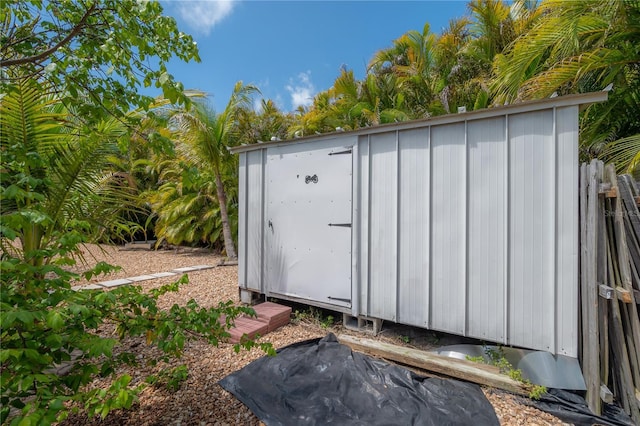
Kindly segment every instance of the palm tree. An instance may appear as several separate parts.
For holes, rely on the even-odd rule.
[[[177,149],[181,149],[185,159],[201,170],[211,170],[214,178],[226,254],[228,258],[233,259],[237,257],[227,206],[227,194],[223,180],[224,169],[227,163],[234,160],[227,151],[227,147],[240,143],[235,137],[234,129],[239,113],[242,109],[251,107],[251,95],[260,91],[253,85],[244,85],[238,81],[226,106],[222,112],[218,113],[204,102],[195,101],[189,110],[177,110],[172,112],[169,121],[169,127],[174,130],[175,136],[178,140]]]
[[[492,87],[497,103],[548,97],[555,92],[561,94],[601,90],[609,84],[613,83],[613,90],[610,94],[609,102],[591,106],[581,118],[581,143],[583,159],[599,156],[608,161],[615,161],[620,171],[640,173],[640,80],[640,3],[631,1],[605,0],[597,2],[579,2],[556,0],[549,0],[541,4],[540,17],[529,31],[523,34],[509,47],[504,55],[497,55],[494,64],[496,78],[493,82]]]
[[[59,232],[67,232],[98,237],[115,232],[130,232],[130,225],[120,213],[135,206],[135,198],[110,170],[110,158],[118,153],[116,141],[128,130],[123,123],[114,119],[101,121],[90,128],[76,120],[55,96],[48,94],[46,88],[31,79],[17,80],[0,101],[0,150],[2,154],[2,200],[0,207],[2,222],[2,236],[7,238],[0,239],[3,252],[21,256],[23,261],[33,266],[41,266],[51,261],[45,250],[59,243]],[[16,237],[21,242],[20,247],[13,244]]]
[[[453,112],[450,105],[465,105],[464,96],[460,96],[460,92],[466,93],[465,86],[465,82],[471,80],[473,77],[462,54],[464,46],[469,42],[470,36],[469,27],[471,21],[467,18],[458,18],[450,21],[448,26],[438,38],[435,48],[435,64],[434,68],[435,80],[435,89],[438,95],[442,110],[437,112],[441,114],[446,113]]]
[[[436,60],[436,54],[437,36],[430,31],[430,27],[428,23],[423,26],[422,32],[411,30],[394,41],[392,47],[378,51],[374,55],[368,66],[369,72],[382,77],[392,73],[397,79],[397,91],[403,95],[406,108],[411,111],[412,118],[426,117],[432,115],[434,109],[440,111],[439,107],[433,104],[437,100],[436,81],[434,71]]]
[[[329,130],[333,131],[338,126],[348,129],[352,129],[392,122],[408,120],[411,116],[407,113],[404,94],[399,90],[398,77],[392,73],[368,73],[363,81],[356,80],[352,70],[342,69],[340,74],[334,82],[333,86],[327,93],[329,100],[325,109],[326,121],[330,126]]]
[[[175,244],[189,243],[198,241],[215,245],[222,233],[220,214],[216,192],[215,179],[211,170],[201,170],[175,158],[162,161],[158,164],[159,178],[162,183],[159,188],[148,192],[145,197],[150,203],[156,218],[154,229],[159,242],[165,241]]]
[[[281,139],[287,139],[289,129],[294,123],[294,116],[289,113],[283,113],[273,100],[268,100],[262,99],[257,110],[249,110],[245,109],[241,110],[238,118],[237,127],[238,134],[241,139],[247,143],[254,143],[258,141],[268,141],[273,137]]]

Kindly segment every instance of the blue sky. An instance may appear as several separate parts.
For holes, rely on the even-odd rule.
[[[179,61],[171,62],[169,70],[188,89],[198,89],[208,93],[216,109],[222,109],[228,100],[234,85],[238,80],[258,86],[264,98],[274,100],[282,111],[294,111],[298,105],[309,105],[314,95],[331,87],[342,65],[353,70],[357,78],[362,78],[368,62],[376,51],[391,46],[393,40],[410,30],[421,30],[427,21],[433,32],[440,33],[452,18],[461,17],[467,13],[467,2],[455,0],[391,1],[263,1],[256,0],[215,1],[172,0],[162,2],[166,13],[176,19],[181,30],[192,35],[198,43],[202,62],[185,64]]]

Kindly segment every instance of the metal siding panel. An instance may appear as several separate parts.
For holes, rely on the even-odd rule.
[[[553,124],[553,111],[548,110],[509,116],[510,158],[510,233],[509,344],[542,350],[553,350],[555,339],[555,318],[554,249],[554,234],[555,212],[553,211],[555,192],[553,184],[555,179]]]
[[[431,217],[432,221],[431,278],[431,296],[430,300],[431,328],[458,334],[464,334],[466,285],[465,280],[465,258],[466,246],[465,235],[466,219],[465,215],[466,187],[465,173],[460,173],[460,166],[464,167],[466,159],[465,136],[465,123],[432,127],[431,134],[432,176],[432,199]]]
[[[358,162],[359,160],[358,174],[359,186],[360,190],[358,199],[360,220],[358,231],[359,233],[359,272],[356,285],[355,286],[358,290],[358,309],[357,313],[365,316],[369,315],[369,250],[370,244],[369,232],[370,194],[370,161],[369,148],[370,144],[368,136],[359,136]]]
[[[572,106],[556,109],[557,161],[557,172],[556,237],[557,245],[556,249],[557,281],[556,286],[557,304],[557,313],[556,317],[557,339],[556,352],[567,356],[578,357],[578,265],[579,253],[578,194],[579,190],[577,165],[579,164],[578,153],[578,106]]]
[[[247,288],[255,290],[262,291],[263,234],[263,228],[264,224],[263,215],[263,192],[264,188],[263,159],[263,150],[248,152],[247,161],[248,172],[247,177],[247,236],[246,240],[247,268]]]
[[[247,219],[246,214],[246,205],[247,185],[246,175],[247,171],[246,162],[247,153],[240,153],[239,158],[238,198],[239,200],[238,211],[238,283],[241,288],[246,288],[246,261],[247,257],[246,248],[246,223]]]
[[[351,290],[351,314],[357,316],[360,309],[359,286],[359,262],[360,250],[359,246],[360,238],[360,175],[359,142],[357,139],[352,148],[352,180],[351,184],[352,192],[352,217],[351,221],[352,225],[351,242],[351,279],[352,283]]]
[[[396,269],[397,255],[396,251],[397,209],[397,167],[396,132],[371,136],[369,151],[371,168],[370,209],[370,237],[369,258],[370,264],[369,289],[370,315],[379,318],[395,321],[396,317]]]
[[[429,128],[424,128],[399,132],[400,170],[399,195],[399,234],[398,309],[398,322],[428,328],[429,308],[429,177]]]
[[[467,334],[473,337],[498,342],[505,342],[504,327],[505,320],[504,315],[505,305],[503,296],[506,284],[505,269],[505,206],[506,202],[505,193],[507,189],[504,177],[507,166],[505,144],[505,117],[500,117],[468,123],[468,171],[469,175],[468,244],[468,314]]]

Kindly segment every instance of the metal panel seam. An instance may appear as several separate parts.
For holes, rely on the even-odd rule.
[[[266,190],[266,149],[262,149],[261,152],[261,203],[261,225],[260,229],[261,239],[260,268],[260,287],[261,293],[266,293],[266,283],[265,274],[266,264],[265,259],[266,233],[264,232],[265,224],[265,216],[267,195]]]
[[[367,288],[366,315],[368,316],[371,311],[371,290],[370,286],[371,280],[371,247],[370,249],[371,241],[371,218],[372,174],[372,166],[371,143],[371,135],[367,135],[367,153],[368,171],[367,206],[368,204],[367,211],[367,244],[369,248],[367,252],[367,267],[368,271],[367,276]]]
[[[557,113],[555,105],[552,110],[553,124],[553,178],[552,182],[553,190],[553,207],[552,211],[554,216],[552,225],[553,227],[552,235],[554,236],[553,253],[553,280],[554,290],[552,294],[554,299],[553,304],[553,317],[552,321],[553,327],[553,336],[551,340],[552,347],[550,351],[555,354],[558,347],[559,324],[557,323],[558,315],[558,295],[559,291],[558,266],[558,247],[559,241],[557,233],[558,227],[557,223],[558,219],[558,160],[558,148],[557,121]]]
[[[464,168],[465,178],[465,196],[464,200],[465,228],[464,232],[465,248],[464,256],[465,256],[464,265],[464,274],[465,292],[464,303],[465,305],[463,310],[465,317],[463,322],[463,336],[467,336],[469,329],[468,325],[469,317],[468,309],[469,311],[469,195],[469,157],[468,134],[468,121],[464,120],[465,134],[464,138],[465,148],[465,164]]]
[[[433,241],[432,243],[433,237],[432,233],[433,231],[433,155],[432,132],[432,126],[428,126],[429,150],[429,173],[428,177],[429,181],[428,183],[429,193],[429,237],[428,252],[429,260],[428,283],[428,313],[427,318],[428,328],[431,329],[433,321],[432,317],[433,315],[432,303],[433,299],[433,259],[432,255]]]
[[[361,210],[360,205],[361,202],[360,197],[359,179],[360,174],[359,159],[359,150],[358,150],[360,139],[356,137],[355,143],[352,147],[352,197],[352,215],[351,219],[352,225],[351,252],[352,271],[351,284],[352,303],[351,308],[352,315],[357,316],[359,310],[361,285],[360,284],[360,271],[359,258],[360,252],[359,247],[361,235],[361,222],[359,216]]]
[[[244,245],[243,249],[244,259],[243,265],[245,280],[245,288],[248,288],[247,280],[248,274],[248,264],[247,260],[248,256],[248,231],[249,219],[248,221],[249,214],[247,210],[249,197],[248,195],[249,191],[249,175],[248,154],[246,153],[242,153],[245,158],[245,167],[244,192],[244,206],[245,204],[243,221],[244,223],[244,239],[243,243]]]
[[[510,343],[510,333],[509,320],[510,302],[509,304],[511,282],[510,277],[510,234],[511,230],[510,211],[510,181],[511,165],[510,150],[509,115],[505,115],[505,144],[506,156],[505,179],[505,188],[504,192],[505,202],[505,231],[504,235],[505,241],[505,268],[504,305],[503,311],[504,321],[503,341],[506,345]]]
[[[401,201],[400,188],[400,177],[401,163],[400,154],[399,135],[399,131],[395,131],[396,139],[396,201],[395,206],[396,210],[396,266],[395,289],[396,302],[394,307],[395,311],[393,315],[396,322],[399,318],[400,306],[400,253],[400,205]]]
[[[429,192],[428,197],[430,203],[426,212],[428,215],[428,222],[427,226],[428,232],[428,240],[426,258],[427,256],[427,270],[425,275],[427,288],[425,294],[426,294],[425,309],[427,309],[426,322],[429,327],[430,325],[431,299],[430,295],[431,283],[430,277],[431,265],[431,210],[431,160],[432,156],[431,131],[430,125],[427,134],[427,149],[429,172],[426,176],[428,181],[425,186]]]

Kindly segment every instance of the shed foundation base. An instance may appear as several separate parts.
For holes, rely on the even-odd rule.
[[[383,321],[382,319],[365,317],[363,316],[353,316],[347,313],[343,313],[343,325],[349,330],[361,332],[365,332],[370,334],[377,335],[381,330]]]
[[[254,305],[259,302],[261,298],[259,293],[254,292],[250,290],[239,288],[239,296],[240,302],[246,304],[250,305]]]

